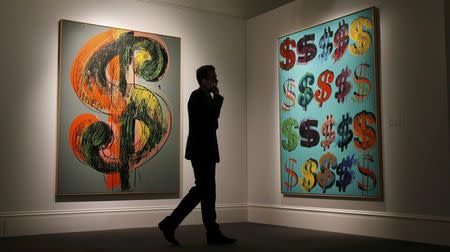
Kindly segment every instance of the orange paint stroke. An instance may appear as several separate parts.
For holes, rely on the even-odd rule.
[[[92,108],[101,111],[110,115],[120,116],[127,103],[125,99],[122,95],[117,86],[111,85],[107,87],[103,87],[92,77],[88,79],[85,72],[88,62],[95,53],[103,47],[110,43],[113,43],[118,36],[117,35],[118,31],[113,29],[102,33],[95,36],[90,40],[81,48],[72,65],[71,72],[71,81],[73,89],[82,102]],[[115,56],[109,63],[109,70],[108,72],[112,80],[120,79],[120,66],[119,57]]]
[[[95,115],[89,114],[82,114],[75,118],[70,127],[69,132],[69,142],[71,145],[73,151],[76,156],[80,161],[84,162],[85,160],[81,150],[82,137],[85,130],[93,123],[99,121],[99,120]]]
[[[117,173],[113,173],[109,174],[106,175],[106,185],[107,189],[112,189],[120,186],[121,184],[120,175],[117,171]]]

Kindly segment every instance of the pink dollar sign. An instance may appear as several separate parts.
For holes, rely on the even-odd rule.
[[[335,123],[335,121],[332,115],[327,115],[324,123],[321,128],[322,134],[325,138],[326,139],[321,142],[321,145],[324,149],[324,151],[329,148],[331,144],[335,139],[336,133],[332,128]]]

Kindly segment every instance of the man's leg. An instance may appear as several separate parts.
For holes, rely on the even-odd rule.
[[[197,184],[201,195],[201,201],[202,217],[207,233],[207,240],[208,244],[230,244],[235,242],[236,240],[225,236],[222,234],[216,221],[216,212],[215,208],[216,198],[216,192],[215,173],[216,163],[213,161],[200,161],[199,163],[193,162],[194,171],[196,175]]]
[[[196,184],[198,188],[200,195],[201,203],[202,219],[205,227],[208,232],[214,233],[219,231],[219,226],[216,221],[216,212],[215,208],[216,198],[216,192],[215,175],[216,163],[213,161],[203,161],[193,161],[192,163],[196,179]]]
[[[188,193],[174,210],[171,215],[166,217],[163,221],[161,221],[158,225],[167,240],[171,243],[175,245],[179,245],[179,242],[175,238],[175,230],[181,223],[190,212],[197,206],[200,201],[201,197],[199,190],[198,183],[196,177],[196,185],[190,189]]]
[[[198,186],[196,185],[192,187],[188,193],[182,200],[169,217],[170,222],[171,224],[174,228],[178,227],[185,218],[200,202],[201,197]]]

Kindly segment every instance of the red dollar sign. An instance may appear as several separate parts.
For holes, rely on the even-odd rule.
[[[334,74],[331,70],[326,70],[320,74],[318,78],[318,85],[320,89],[316,90],[314,94],[314,96],[315,100],[319,103],[319,107],[322,107],[322,104],[330,98],[331,94],[331,83],[333,82],[334,78]]]
[[[333,56],[332,56],[335,62],[342,58],[348,47],[349,41],[349,33],[348,24],[345,23],[345,21],[342,21],[342,25],[339,21],[339,27],[335,34],[334,39],[335,50]]]
[[[377,182],[376,174],[370,169],[369,164],[373,163],[374,162],[374,158],[370,154],[366,154],[361,158],[357,161],[357,165],[358,169],[362,176],[362,180],[358,181],[358,188],[364,192],[367,192],[372,190],[375,189]]]
[[[366,150],[371,148],[375,145],[376,141],[376,134],[375,130],[368,125],[372,125],[376,123],[376,118],[374,114],[370,112],[363,110],[363,111],[355,115],[353,124],[354,130],[356,136],[354,140],[355,147],[359,149]]]
[[[293,40],[288,37],[281,43],[280,48],[280,52],[281,56],[285,59],[285,62],[281,61],[280,62],[280,67],[284,70],[289,70],[294,66],[295,62],[295,56],[296,56],[294,51],[290,49],[291,45],[294,49],[296,46],[295,40]]]
[[[288,175],[287,181],[283,182],[286,187],[288,192],[290,192],[294,186],[295,187],[298,183],[298,176],[296,172],[294,171],[294,167],[297,162],[297,160],[291,158],[285,162],[285,170]]]

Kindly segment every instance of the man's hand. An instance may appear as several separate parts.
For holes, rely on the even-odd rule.
[[[215,86],[211,88],[211,92],[215,95],[218,95],[219,94],[219,90],[216,84]]]

